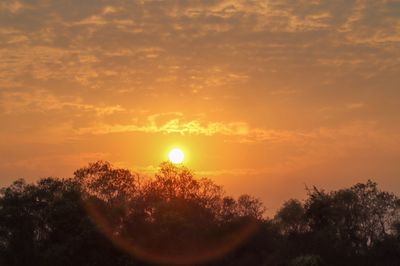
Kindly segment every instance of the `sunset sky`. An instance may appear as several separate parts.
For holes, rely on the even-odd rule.
[[[372,178],[383,188],[400,194],[400,1],[310,1],[146,1],[112,0],[108,1],[70,0],[0,0],[0,186],[8,185],[13,180],[23,177],[30,181],[49,176],[69,177],[78,168],[96,160],[108,160],[115,166],[149,174],[156,170],[160,162],[167,160],[170,148],[181,147],[186,154],[185,164],[200,176],[207,176],[224,186],[227,193],[235,195],[247,193],[261,198],[269,210],[275,210],[285,199],[305,196],[305,185],[334,189]]]

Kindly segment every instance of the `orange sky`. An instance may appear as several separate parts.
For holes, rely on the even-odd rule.
[[[73,171],[89,162],[100,159],[141,172],[151,173],[165,159],[170,148],[180,145],[187,154],[187,165],[200,175],[211,177],[232,194],[247,193],[260,197],[270,210],[274,210],[287,198],[304,196],[304,185],[315,185],[330,189],[346,186],[372,178],[386,189],[400,193],[400,5],[399,1],[191,1],[150,1],[2,0],[0,4],[0,186],[20,177],[32,180],[47,176],[71,176]]]

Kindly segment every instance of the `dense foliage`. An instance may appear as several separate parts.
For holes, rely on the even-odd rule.
[[[245,194],[236,199],[225,195],[221,187],[206,178],[198,179],[186,168],[163,163],[154,178],[144,178],[127,170],[113,168],[108,162],[97,162],[76,171],[73,178],[63,179],[47,178],[30,185],[20,179],[0,191],[0,265],[152,265],[157,264],[174,265],[285,265],[289,266],[334,265],[400,265],[400,200],[393,194],[379,190],[376,183],[371,181],[336,191],[328,192],[313,188],[308,190],[308,197],[304,202],[293,199],[286,202],[273,218],[264,218],[264,206],[256,199]]]

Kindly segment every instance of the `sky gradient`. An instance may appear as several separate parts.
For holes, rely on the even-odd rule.
[[[148,1],[2,0],[0,4],[0,185],[6,185],[16,178],[23,177],[30,181],[47,176],[70,177],[74,170],[96,160],[109,160],[113,165],[147,173],[153,173],[172,147],[181,147],[187,154],[186,165],[202,176],[210,177],[232,194],[248,193],[260,197],[270,211],[278,207],[285,199],[305,196],[304,187],[315,185],[329,189],[342,187],[372,178],[384,188],[400,194],[400,1]]]

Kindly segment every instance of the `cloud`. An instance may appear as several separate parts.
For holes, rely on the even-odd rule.
[[[192,135],[198,135],[211,136],[215,135],[240,136],[246,135],[248,131],[248,127],[247,123],[241,122],[232,122],[228,123],[218,122],[202,122],[198,120],[183,120],[180,118],[175,118],[161,123],[158,119],[166,114],[161,115],[153,115],[148,117],[146,122],[141,124],[137,123],[133,124],[110,124],[100,123],[88,128],[82,128],[78,130],[79,134],[108,134],[112,133],[137,132],[171,134]]]
[[[67,111],[74,110],[78,112],[92,112],[99,116],[114,114],[115,113],[125,111],[120,105],[104,106],[82,103],[82,100],[69,97],[60,98],[47,91],[41,90],[29,92],[20,92],[6,91],[0,94],[0,108],[4,114],[23,113],[42,112],[42,113],[58,111]]]
[[[355,103],[350,103],[346,105],[346,108],[349,109],[359,109],[364,107],[365,105],[365,103],[361,102],[353,102]]]
[[[381,78],[396,81],[399,63],[398,55],[399,17],[392,11],[395,6],[389,2],[339,1],[332,3],[321,1],[301,1],[294,3],[290,1],[202,1],[119,1],[97,2],[67,1],[35,1],[30,4],[25,1],[3,1],[1,8],[5,15],[0,17],[2,27],[0,34],[0,87],[9,89],[22,88],[26,90],[40,89],[67,92],[75,97],[81,97],[81,91],[90,91],[95,94],[105,95],[112,91],[131,98],[160,98],[164,94],[182,98],[195,96],[206,101],[232,101],[265,99],[265,93],[278,97],[293,98],[298,95],[299,101],[308,94],[318,94],[323,83],[329,89],[335,89],[337,94],[346,95],[349,88],[358,87],[374,89]],[[350,77],[358,84],[345,84]],[[364,85],[362,79],[377,80]],[[321,96],[319,100],[329,101]]]
[[[0,12],[2,11],[9,12],[13,14],[17,13],[23,9],[29,8],[29,5],[24,4],[20,1],[15,1],[17,0],[12,1],[7,0],[0,2]]]

